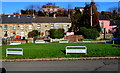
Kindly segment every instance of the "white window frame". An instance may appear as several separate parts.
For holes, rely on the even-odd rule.
[[[101,27],[104,28],[104,22],[101,22]]]
[[[41,24],[37,24],[37,29],[41,29]]]
[[[63,26],[64,29],[67,29],[67,25],[65,23]]]
[[[16,25],[12,25],[12,29],[16,29]]]
[[[4,25],[4,29],[8,29],[8,25]]]
[[[59,24],[56,24],[56,29],[59,29]]]
[[[20,25],[20,29],[24,29],[24,25]]]
[[[32,25],[29,25],[29,29],[32,29]]]
[[[24,32],[21,32],[21,36],[24,36]]]
[[[54,28],[54,24],[49,25],[51,26],[51,30],[52,29]]]

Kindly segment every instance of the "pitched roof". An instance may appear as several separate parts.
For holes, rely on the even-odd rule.
[[[42,6],[42,8],[59,8],[59,6]]]
[[[76,7],[74,8],[80,9],[84,9],[84,7]]]
[[[2,22],[1,20],[2,24],[20,24],[18,23],[23,24],[27,24],[32,23],[32,16],[30,15],[4,15],[6,16],[1,16],[2,20]]]
[[[34,18],[33,18],[32,22],[37,23],[71,23],[71,22],[70,18],[66,17],[55,17],[57,18],[51,17],[36,17]]]
[[[99,18],[99,20],[109,20],[109,18],[108,18],[104,15],[100,15]]]
[[[68,11],[75,11],[75,9],[68,9]]]
[[[110,22],[110,26],[111,26],[115,25],[120,26],[120,20],[113,20],[111,21]]]

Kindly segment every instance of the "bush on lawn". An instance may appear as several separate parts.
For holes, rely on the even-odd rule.
[[[120,37],[120,27],[117,27],[115,32],[113,34],[114,37]]]
[[[32,38],[39,35],[38,30],[32,30],[32,31],[28,33],[28,37],[31,38]]]
[[[50,34],[50,37],[54,39],[57,38],[59,39],[64,37],[64,29],[51,29],[49,30]]]
[[[85,37],[83,38],[90,39],[97,39],[95,38],[99,37],[99,33],[95,28],[91,28],[87,29],[86,27],[81,27],[80,29],[80,33]]]

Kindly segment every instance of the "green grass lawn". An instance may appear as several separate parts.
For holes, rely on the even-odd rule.
[[[96,43],[66,43],[62,44],[56,43],[49,43],[39,44],[29,43],[27,44],[16,45],[12,46],[8,45],[3,45],[2,48],[2,58],[9,58],[7,59],[12,58],[12,59],[15,58],[54,58],[69,57],[78,57],[87,56],[92,57],[92,56],[96,57],[101,56],[120,56],[120,47],[118,46],[112,46],[112,44]],[[85,54],[70,54],[66,55],[65,52],[65,47],[68,46],[87,46],[88,50],[87,51],[88,54],[87,55]],[[7,57],[5,56],[6,48],[23,48],[24,52],[24,55],[22,56],[14,55],[10,55]]]

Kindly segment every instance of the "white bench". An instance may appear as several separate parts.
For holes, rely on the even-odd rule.
[[[66,40],[63,40],[59,41],[59,43],[68,43],[70,42]]]
[[[43,40],[36,40],[35,43],[45,43],[45,41]]]
[[[22,43],[20,42],[13,42],[15,43],[10,43],[10,45],[20,45]]]
[[[66,56],[68,52],[69,53],[83,53],[87,54],[87,47],[86,46],[66,46]],[[77,47],[77,48],[81,48],[80,49],[73,49],[75,48]],[[71,47],[74,48],[72,49],[68,49]]]
[[[91,43],[93,41],[83,41],[81,42],[87,43]]]
[[[7,48],[6,51],[6,58],[7,56],[8,55],[22,55],[23,57],[23,49],[21,48]],[[10,51],[13,50],[14,50],[14,51]],[[17,51],[15,51],[15,50],[16,50]]]

